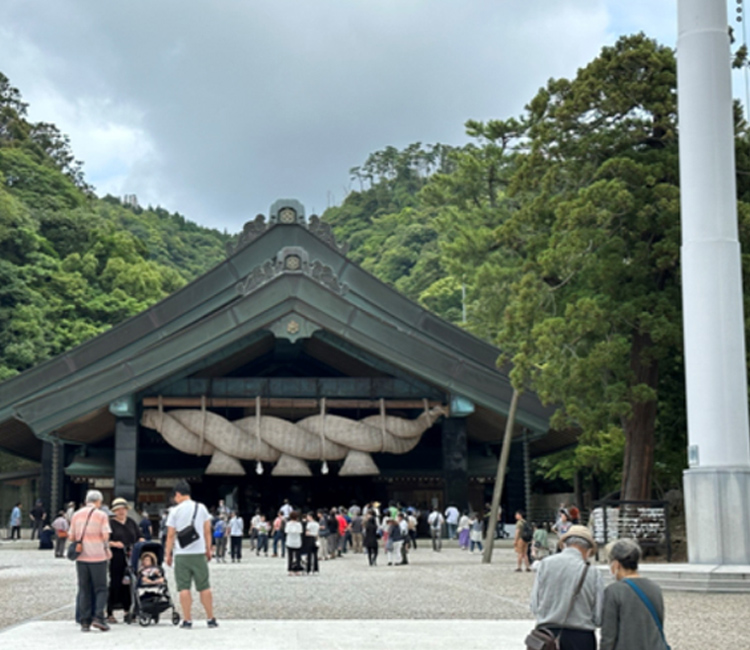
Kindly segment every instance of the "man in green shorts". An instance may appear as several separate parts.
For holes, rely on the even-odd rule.
[[[167,533],[165,559],[168,566],[172,566],[174,560],[175,583],[179,594],[183,617],[180,627],[184,629],[192,629],[192,604],[191,585],[194,584],[206,613],[208,628],[217,628],[218,624],[213,613],[212,593],[210,588],[208,563],[211,559],[211,517],[204,505],[191,500],[191,486],[185,481],[180,481],[174,488],[176,505],[170,509],[167,519]],[[187,535],[191,526],[194,530],[194,536]]]

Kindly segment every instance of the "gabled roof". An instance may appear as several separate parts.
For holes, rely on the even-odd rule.
[[[63,431],[66,424],[83,417],[107,417],[106,408],[113,400],[137,393],[180,372],[228,346],[249,345],[270,331],[286,336],[333,335],[446,392],[461,395],[490,412],[503,415],[508,411],[512,390],[508,376],[495,366],[499,350],[418,306],[346,258],[331,237],[319,237],[321,224],[316,223],[317,233],[300,224],[279,224],[250,233],[226,261],[159,303],[72,350],[0,384],[0,446],[29,456],[30,440],[20,443],[22,431],[32,431],[39,439]],[[517,422],[538,434],[547,433],[550,410],[542,406],[533,394],[523,394],[517,415]]]

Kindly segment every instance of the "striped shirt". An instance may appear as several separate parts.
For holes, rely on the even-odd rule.
[[[91,563],[108,561],[108,542],[111,531],[108,517],[102,510],[96,509],[91,506],[84,506],[73,515],[70,526],[70,540],[83,540],[82,552],[76,560]]]

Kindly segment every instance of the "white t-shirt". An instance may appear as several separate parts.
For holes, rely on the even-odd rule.
[[[302,544],[302,524],[298,521],[288,521],[285,528],[286,536],[286,547],[294,549],[301,548]]]
[[[285,504],[281,506],[280,511],[285,519],[288,519],[290,514],[293,510],[293,508],[290,504],[286,503]]]
[[[445,512],[446,522],[450,524],[457,524],[459,517],[459,512],[457,508],[450,506]]]
[[[307,521],[305,527],[305,535],[309,537],[318,537],[319,533],[319,529],[320,527],[317,521]]]
[[[230,536],[234,537],[239,536],[243,536],[244,526],[244,519],[240,516],[236,516],[229,520],[229,526]]]
[[[190,499],[186,500],[170,509],[167,519],[167,526],[175,529],[175,539],[173,549],[173,555],[190,554],[203,554],[206,550],[206,544],[204,534],[204,523],[211,520],[210,514],[203,504],[197,503]],[[177,533],[184,528],[191,524],[195,512],[195,520],[193,524],[200,538],[186,547],[181,547],[177,538]]]

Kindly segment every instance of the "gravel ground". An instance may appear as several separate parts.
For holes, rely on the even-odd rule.
[[[287,577],[285,560],[254,556],[245,544],[245,558],[241,564],[212,564],[211,575],[217,618],[222,619],[532,619],[527,605],[534,574],[513,573],[514,557],[508,541],[498,542],[491,565],[481,565],[481,555],[461,551],[448,544],[441,553],[433,553],[426,542],[410,555],[411,565],[389,567],[382,552],[377,567],[369,567],[364,556],[349,554],[342,558],[321,563],[319,577]],[[75,591],[74,565],[63,559],[55,559],[51,552],[35,550],[30,542],[0,542],[0,598],[4,605],[0,610],[0,630],[34,618],[45,620],[72,620]],[[667,617],[666,632],[673,650],[695,650],[716,646],[750,647],[749,595],[665,592]]]

